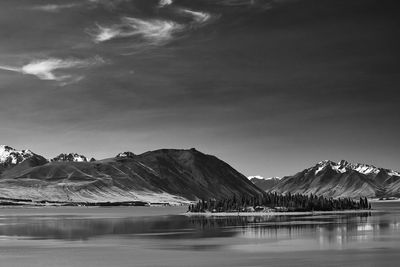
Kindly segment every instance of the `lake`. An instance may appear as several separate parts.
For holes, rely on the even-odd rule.
[[[186,211],[186,207],[109,207],[105,208],[85,207],[0,208],[0,266],[108,266],[282,266],[397,266],[400,261],[400,202],[380,202],[372,205],[378,212],[351,214],[309,215],[283,216],[211,218],[199,217],[188,217],[180,214]]]

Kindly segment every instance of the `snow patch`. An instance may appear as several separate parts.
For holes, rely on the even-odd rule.
[[[356,164],[350,163],[346,160],[342,160],[337,163],[329,160],[325,160],[318,163],[313,167],[308,170],[315,170],[315,174],[317,174],[322,171],[325,167],[329,166],[330,168],[338,173],[344,173],[350,171],[355,171],[361,174],[368,175],[372,174],[376,175],[377,174],[382,170],[372,165],[358,163]],[[392,170],[388,170],[388,174],[391,175],[398,175],[399,173]]]
[[[4,145],[0,145],[0,164],[8,163],[13,165],[18,164],[33,156],[35,154],[29,150],[17,150],[11,147]]]
[[[315,171],[315,175],[316,175],[320,172],[325,168],[325,166],[322,166],[318,167],[319,168]]]
[[[254,178],[259,179],[263,179],[265,178],[259,175],[254,175],[256,176],[248,176],[247,178],[250,180]]]
[[[256,176],[248,176],[247,178],[250,180],[254,178],[257,179],[267,180],[280,179],[280,177],[269,177],[265,178],[259,175],[254,175]]]
[[[135,156],[136,155],[132,152],[126,151],[128,152],[122,152],[116,155],[116,158],[134,158]]]
[[[396,171],[390,170],[388,174],[391,176],[400,176],[400,173]]]

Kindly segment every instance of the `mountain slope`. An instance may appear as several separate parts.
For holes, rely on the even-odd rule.
[[[252,176],[250,177],[248,177],[251,182],[261,189],[265,191],[269,191],[271,189],[280,182],[280,179],[276,177],[269,178],[265,178]]]
[[[0,176],[0,196],[12,198],[27,198],[37,200],[80,201],[94,202],[99,201],[134,201],[138,200],[152,202],[183,202],[188,200],[227,197],[237,194],[247,194],[255,196],[263,193],[244,176],[224,162],[213,156],[206,155],[194,149],[186,150],[162,149],[138,155],[128,152],[120,153],[114,158],[90,162],[76,162],[70,161],[52,162],[42,165],[7,172]]]
[[[343,160],[337,163],[330,161],[323,161],[310,168],[304,170],[292,176],[283,177],[281,181],[270,190],[282,193],[287,193],[316,194],[331,197],[358,197],[363,196],[370,197],[391,196],[400,195],[400,176],[398,172],[365,164],[353,164]]]

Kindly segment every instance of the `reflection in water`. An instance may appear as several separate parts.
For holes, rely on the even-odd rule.
[[[207,240],[225,240],[229,238],[236,243],[245,243],[254,242],[265,248],[269,244],[286,242],[295,249],[298,240],[315,248],[342,248],[351,243],[362,243],[381,239],[388,235],[399,236],[400,226],[399,213],[364,213],[320,215],[245,217],[209,217],[195,216],[189,217],[181,215],[117,218],[83,216],[79,214],[61,215],[32,215],[8,216],[4,215],[0,217],[0,235],[4,237],[11,237],[19,239],[44,239],[67,240],[87,240],[108,236],[116,239],[143,240],[176,241],[175,249],[220,249],[229,247],[231,243],[215,242],[207,242]],[[168,249],[175,248],[170,243]]]
[[[352,266],[397,266],[400,261],[400,203],[382,204],[375,207],[379,212],[360,214],[334,214],[290,216],[240,217],[211,218],[207,217],[189,217],[180,215],[186,208],[141,208],[137,207],[123,208],[49,208],[27,209],[20,208],[0,209],[0,266],[30,266],[34,267],[51,266],[69,267],[74,266],[95,266],[99,267],[120,266],[131,267],[166,266],[170,267],[181,266],[228,266],[232,267],[253,266]]]
[[[92,237],[107,235],[122,235],[148,233],[162,233],[170,231],[174,231],[174,229],[183,229],[187,227],[187,224],[182,216],[177,216],[178,218],[171,219],[167,217],[158,218],[154,217],[130,218],[82,218],[78,216],[39,217],[35,216],[26,216],[20,217],[3,218],[0,228],[0,235],[7,236],[17,236],[38,239],[54,239],[77,240],[86,240]]]
[[[342,214],[309,216],[287,216],[245,217],[209,218],[201,217],[191,218],[191,223],[204,230],[219,228],[235,233],[236,237],[254,240],[262,240],[266,242],[277,242],[299,240],[306,240],[316,242],[318,248],[344,248],[350,243],[365,243],[371,241],[378,241],[388,235],[398,238],[400,233],[399,213],[367,213]]]

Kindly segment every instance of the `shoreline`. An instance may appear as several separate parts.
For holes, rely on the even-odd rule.
[[[391,202],[400,202],[400,199],[399,198],[393,199],[385,199],[371,198],[373,199],[369,199],[367,200],[371,203],[376,203]]]
[[[211,217],[248,217],[255,216],[259,217],[264,216],[274,216],[297,215],[309,215],[332,214],[342,214],[361,213],[380,212],[377,210],[370,209],[372,210],[349,210],[327,211],[315,211],[293,212],[215,212],[217,213],[207,212],[198,213],[192,212],[187,212],[182,215],[190,217],[196,216]]]

